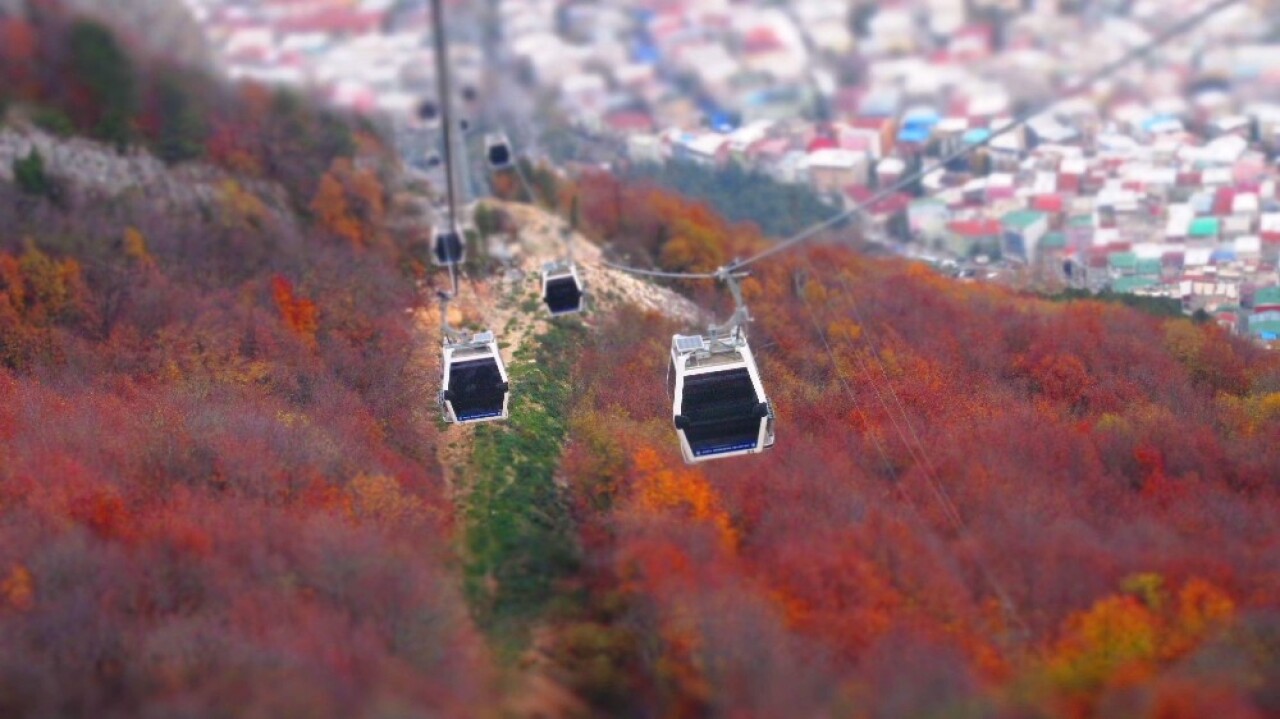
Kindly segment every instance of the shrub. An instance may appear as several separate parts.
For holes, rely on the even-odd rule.
[[[33,112],[32,119],[36,126],[52,134],[62,137],[72,136],[75,130],[74,125],[69,117],[59,109],[51,107],[40,107]]]
[[[33,148],[24,158],[14,160],[13,167],[16,183],[21,191],[26,194],[44,197],[54,197],[54,185],[46,173],[43,158],[38,149]]]

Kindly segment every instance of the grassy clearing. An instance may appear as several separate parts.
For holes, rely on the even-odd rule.
[[[510,421],[477,427],[473,449],[470,486],[465,508],[466,587],[477,621],[487,630],[499,650],[514,655],[527,644],[531,625],[554,609],[556,603],[574,603],[562,585],[578,571],[579,555],[575,529],[563,494],[553,479],[567,433],[571,394],[570,370],[586,333],[577,321],[554,324],[515,353],[510,369],[512,389]]]

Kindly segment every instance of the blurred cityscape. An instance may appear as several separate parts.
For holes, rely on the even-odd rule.
[[[1203,2],[1025,0],[793,1],[737,0],[499,0],[448,3],[448,33],[466,115],[476,128],[508,131],[520,152],[584,158],[618,167],[683,165],[715,173],[733,169],[812,192],[834,210],[858,206],[920,168],[987,139],[1028,109],[1042,107],[1081,80],[1211,3]],[[1280,130],[1280,13],[1265,2],[1241,2],[1126,71],[1054,105],[1052,111],[866,208],[863,234],[963,278],[1172,298],[1266,344],[1280,339],[1280,204],[1276,162]],[[419,116],[422,103],[436,101],[426,0],[184,0],[202,27],[214,63],[227,77],[307,88],[334,103],[381,117],[395,130],[408,160],[425,171],[437,166],[435,128]]]

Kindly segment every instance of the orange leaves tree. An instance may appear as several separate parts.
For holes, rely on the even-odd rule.
[[[1124,583],[1124,592],[1099,599],[1089,608],[1073,614],[1065,620],[1060,636],[1050,649],[1045,664],[1046,677],[1071,712],[1087,712],[1103,688],[1132,686],[1148,681],[1162,666],[1179,659],[1229,628],[1235,619],[1236,604],[1223,590],[1200,578],[1189,578],[1175,591],[1169,591],[1161,574],[1145,573],[1130,577]]]
[[[755,265],[744,289],[756,320],[749,329],[765,385],[779,412],[778,448],[765,456],[681,467],[662,381],[670,333],[694,328],[625,312],[604,322],[578,364],[581,395],[563,468],[577,496],[591,585],[621,591],[620,624],[656,638],[653,657],[638,661],[658,689],[655,713],[764,713],[758,700],[795,679],[782,670],[753,678],[761,693],[744,692],[729,680],[741,668],[725,656],[750,654],[715,627],[734,624],[785,656],[800,646],[825,707],[882,715],[1023,712],[1088,716],[1105,706],[1184,717],[1205,706],[1254,717],[1266,701],[1251,683],[1212,668],[1225,656],[1260,676],[1277,677],[1275,663],[1246,648],[1270,630],[1242,618],[1280,608],[1280,585],[1263,548],[1277,538],[1280,361],[1217,330],[1092,301],[1052,304],[999,287],[957,284],[920,265],[861,257],[847,247],[814,244]],[[588,233],[609,237],[614,246],[668,268],[707,269],[760,240],[700,214],[692,204],[645,186],[617,186],[583,175],[576,188]],[[946,691],[923,688],[936,676]]]
[[[311,203],[311,210],[315,212],[322,227],[359,248],[368,245],[381,227],[385,214],[384,191],[375,173],[367,169],[357,169],[349,159],[339,158],[320,180],[317,192]]]
[[[287,326],[313,347],[316,342],[316,332],[318,328],[318,315],[315,303],[311,300],[296,296],[293,286],[286,278],[278,275],[272,279],[272,291],[275,304]]]
[[[437,430],[427,413],[431,383],[415,354],[414,283],[399,270],[400,248],[384,242],[382,194],[376,171],[354,161],[351,127],[335,116],[270,91],[245,91],[229,101],[210,89],[210,132],[220,133],[215,161],[256,178],[224,178],[213,203],[190,208],[137,192],[108,203],[72,188],[62,205],[0,189],[0,424],[0,715],[182,713],[178,704],[213,713],[341,715],[371,711],[374,706],[430,706],[444,716],[463,716],[488,706],[490,662],[451,573],[450,508],[434,457]],[[360,223],[359,248],[300,216],[327,170],[342,186],[348,215]],[[85,95],[77,120],[104,119],[107,107]],[[255,656],[274,667],[267,675],[243,675],[244,657]],[[150,98],[153,69],[137,59],[141,96]],[[76,104],[42,88],[38,101],[56,109]],[[129,120],[146,142],[165,125]],[[0,46],[0,75],[17,48]],[[195,152],[184,129],[179,156]],[[40,71],[56,80],[60,65]],[[41,42],[40,54],[63,51]],[[41,630],[75,625],[85,631]]]
[[[0,251],[0,335],[0,363],[15,369],[26,369],[40,356],[50,360],[58,355],[60,346],[68,332],[84,325],[91,317],[90,293],[85,283],[80,264],[73,258],[56,259],[43,252],[34,243],[28,242],[20,255]]]

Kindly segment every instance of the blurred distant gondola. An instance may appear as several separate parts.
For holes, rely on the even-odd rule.
[[[439,265],[456,265],[465,261],[465,235],[459,225],[442,224],[433,228],[432,251],[434,262]]]
[[[506,169],[512,165],[512,154],[509,141],[504,134],[496,133],[486,135],[485,139],[486,159],[490,168],[495,171]]]

